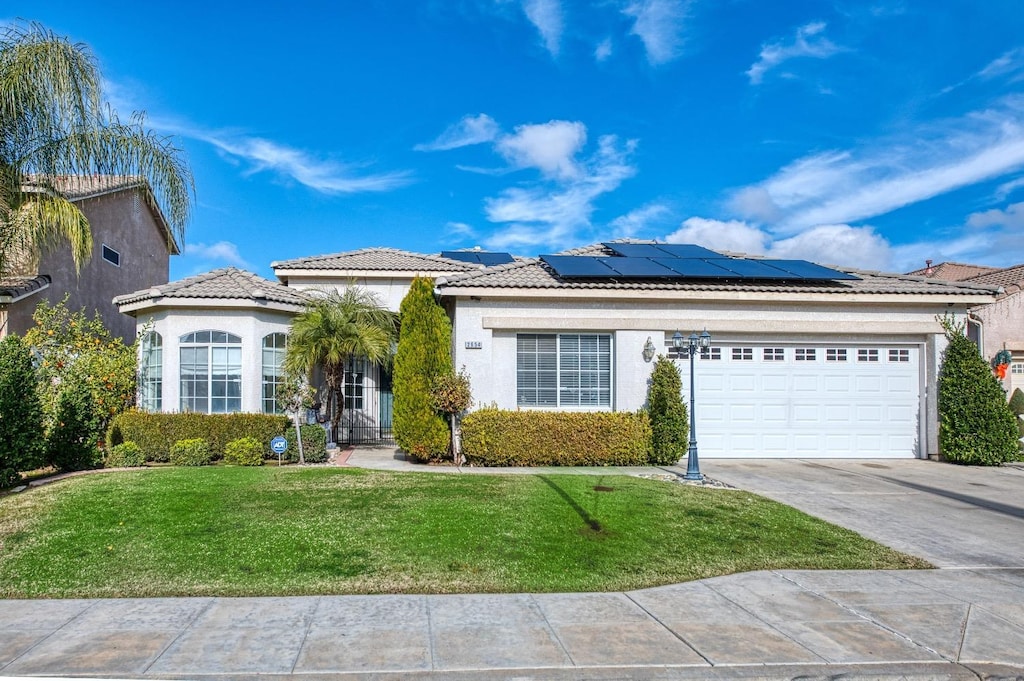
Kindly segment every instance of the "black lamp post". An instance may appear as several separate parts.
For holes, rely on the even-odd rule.
[[[687,469],[683,479],[697,481],[704,480],[699,468],[698,450],[695,428],[695,399],[694,360],[698,350],[704,350],[710,347],[711,336],[705,328],[699,336],[694,332],[687,338],[690,363],[690,427]],[[683,348],[684,338],[680,332],[676,331],[672,338],[674,348],[678,351]]]

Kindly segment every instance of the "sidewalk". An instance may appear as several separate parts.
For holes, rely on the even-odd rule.
[[[694,679],[883,678],[936,679],[1018,678],[1024,674],[1024,570],[934,570],[930,571],[803,571],[755,572],[626,593],[557,594],[337,596],[278,598],[196,598],[0,601],[0,676],[85,676],[151,678],[263,679],[289,678],[373,680],[396,679]]]

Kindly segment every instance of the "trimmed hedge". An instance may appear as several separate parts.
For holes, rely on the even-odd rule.
[[[139,445],[144,453],[147,461],[165,462],[169,460],[171,444],[183,439],[200,438],[206,439],[215,458],[219,458],[224,453],[228,442],[246,437],[253,437],[262,443],[264,458],[273,456],[268,444],[272,438],[283,434],[289,422],[287,417],[283,415],[244,413],[227,414],[173,413],[153,413],[134,410],[117,415],[107,430],[107,443],[111,446],[127,441],[132,441]]]
[[[171,464],[178,466],[204,466],[210,464],[212,460],[212,456],[208,441],[202,438],[191,438],[177,441],[171,446],[169,456]]]
[[[303,445],[303,456],[306,463],[324,463],[328,459],[326,446],[327,440],[326,431],[322,426],[315,424],[305,424],[300,426]],[[286,431],[285,436],[288,442],[288,448],[284,457],[287,461],[298,462],[298,451],[295,428],[291,426]]]
[[[251,437],[246,437],[231,441],[226,446],[223,460],[225,464],[247,466],[259,466],[263,465],[264,455],[264,446],[258,439]]]
[[[127,441],[120,444],[110,447],[106,453],[104,464],[106,468],[129,467],[140,467],[145,465],[145,457],[141,448],[135,443],[131,441]]]
[[[462,441],[463,453],[470,464],[488,466],[561,466],[648,465],[651,455],[651,425],[646,413],[622,412],[574,412],[512,411],[487,408],[470,413],[462,420]]]

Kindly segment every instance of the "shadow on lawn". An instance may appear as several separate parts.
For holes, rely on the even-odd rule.
[[[562,498],[580,517],[592,532],[603,532],[602,524],[584,508],[569,494],[550,478],[542,475],[539,478]],[[598,491],[611,491],[611,488],[605,488]]]

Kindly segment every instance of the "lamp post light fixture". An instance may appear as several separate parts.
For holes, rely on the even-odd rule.
[[[652,338],[649,336],[647,339],[642,351],[642,355],[645,362],[650,362],[653,358],[656,352],[656,348],[653,343]]]
[[[684,339],[687,343],[690,362],[690,411],[689,444],[687,464],[687,470],[684,476],[685,480],[702,481],[703,477],[699,469],[698,449],[696,436],[695,419],[695,365],[694,360],[698,350],[707,350],[710,346],[711,337],[705,328],[700,335],[695,332],[685,339],[679,331],[675,332],[672,338],[673,346],[679,352],[684,346]]]

